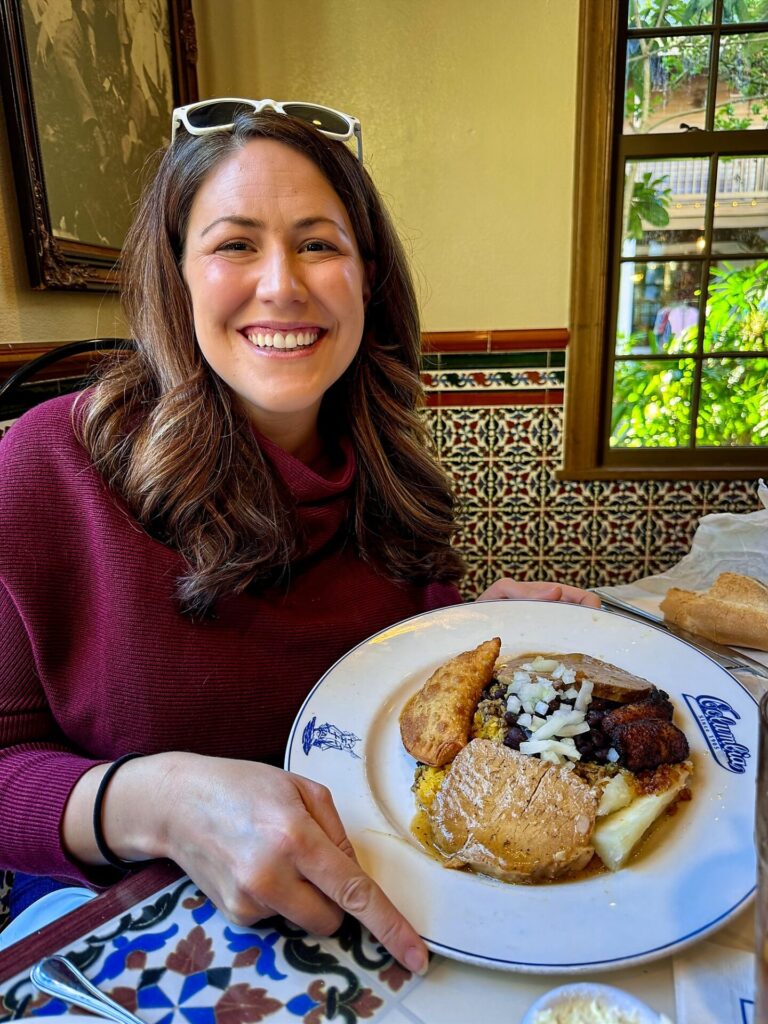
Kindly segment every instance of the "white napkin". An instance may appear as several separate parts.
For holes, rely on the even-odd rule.
[[[753,1024],[755,958],[753,954],[726,947],[713,942],[703,941],[673,961],[677,1024]]]

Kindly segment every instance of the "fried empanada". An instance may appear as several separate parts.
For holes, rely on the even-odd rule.
[[[439,667],[416,694],[406,704],[400,716],[400,728],[403,744],[408,752],[419,761],[434,766],[441,766],[451,761],[468,742],[471,724],[482,691],[490,683],[501,646],[501,639],[497,637],[480,644],[477,648],[459,655]]]

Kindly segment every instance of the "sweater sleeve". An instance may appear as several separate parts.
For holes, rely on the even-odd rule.
[[[70,859],[62,845],[60,825],[67,799],[76,782],[88,769],[104,761],[83,758],[72,751],[59,731],[48,705],[35,668],[33,653],[23,622],[7,588],[0,583],[0,752],[0,867],[98,886],[115,878],[101,869],[83,869]]]
[[[462,603],[462,598],[458,589],[454,584],[442,583],[432,583],[426,589],[426,593],[425,610],[434,610],[443,607]]]

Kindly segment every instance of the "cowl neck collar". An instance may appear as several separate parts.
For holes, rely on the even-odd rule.
[[[259,433],[255,432],[259,446],[271,465],[289,489],[299,504],[319,502],[341,495],[348,491],[355,477],[356,463],[355,454],[350,440],[346,437],[340,438],[338,448],[340,460],[328,470],[318,471],[307,465]]]
[[[327,471],[317,472],[267,438],[255,433],[260,449],[293,498],[298,525],[302,538],[300,560],[315,555],[337,539],[348,520],[352,486],[356,473],[356,457],[351,441],[343,436],[338,442],[339,462]]]

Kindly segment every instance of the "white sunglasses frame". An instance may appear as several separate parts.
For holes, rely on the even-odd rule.
[[[256,100],[247,98],[229,97],[215,97],[174,108],[172,115],[172,128],[171,145],[175,141],[177,130],[180,124],[190,135],[201,136],[217,131],[231,130],[234,122],[224,124],[201,127],[190,125],[188,117],[189,113],[197,109],[217,103],[235,103],[243,105],[258,113],[265,109],[270,109],[285,116],[295,116],[286,112],[285,107],[294,104],[331,113],[345,120],[349,127],[346,133],[331,132],[313,125],[320,133],[335,140],[344,142],[356,138],[358,160],[362,165],[363,157],[361,122],[353,116],[324,105],[299,101],[275,101],[271,99]]]

